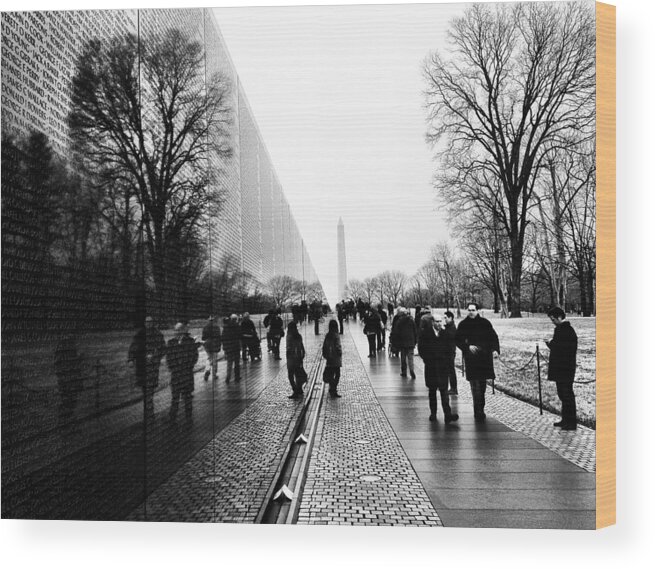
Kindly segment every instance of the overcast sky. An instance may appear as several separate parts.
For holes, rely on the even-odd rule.
[[[426,129],[421,66],[429,51],[444,48],[449,20],[463,11],[465,4],[406,5],[276,7],[215,9],[216,17],[279,177],[315,267],[329,297],[336,295],[336,228],[339,217],[344,218],[348,277],[361,279],[391,268],[413,273],[427,260],[431,245],[448,237],[448,229],[431,185],[435,164],[425,140]]]

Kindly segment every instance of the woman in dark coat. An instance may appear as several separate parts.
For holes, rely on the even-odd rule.
[[[328,333],[326,334],[322,348],[322,354],[326,361],[323,377],[323,381],[329,384],[329,394],[333,397],[342,397],[336,392],[340,377],[340,369],[342,365],[342,349],[339,332],[339,327],[337,321],[333,319],[329,321],[328,329]]]
[[[576,366],[576,359],[578,338],[570,323],[565,320],[565,314],[562,309],[556,307],[549,311],[548,315],[555,327],[553,338],[545,343],[550,349],[548,372],[548,380],[556,382],[557,392],[562,404],[562,420],[553,424],[560,427],[564,430],[573,430],[577,428],[575,395],[573,389]]]
[[[430,421],[436,421],[438,408],[436,392],[439,391],[446,424],[460,419],[457,413],[452,413],[449,401],[448,386],[448,380],[449,350],[447,338],[442,319],[439,315],[435,318],[431,315],[426,315],[421,320],[421,328],[418,341],[418,352],[424,363],[425,383],[429,390]]]
[[[296,321],[288,323],[286,341],[286,352],[288,376],[290,384],[292,388],[292,395],[289,396],[290,399],[297,399],[303,396],[303,385],[307,378],[303,365],[303,361],[305,356],[305,351],[301,334],[298,331]]]

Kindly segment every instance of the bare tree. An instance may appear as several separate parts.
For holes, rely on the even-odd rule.
[[[509,242],[510,262],[508,301],[512,317],[520,316],[521,279],[525,234],[536,181],[541,168],[552,151],[571,148],[571,132],[590,140],[594,132],[595,70],[595,31],[593,5],[573,2],[564,4],[540,3],[490,6],[475,4],[468,9],[464,16],[453,21],[449,35],[451,48],[449,60],[434,52],[428,59],[425,66],[427,111],[430,125],[426,138],[434,145],[440,144],[441,172],[435,176],[435,185],[455,216],[466,215],[472,207],[479,206],[498,219]]]
[[[229,130],[231,111],[229,102],[230,86],[226,78],[217,74],[205,80],[204,52],[201,45],[178,30],[171,29],[158,36],[139,38],[130,34],[105,42],[90,40],[78,60],[72,87],[69,121],[74,148],[85,173],[111,198],[112,192],[120,191],[121,195],[114,205],[130,216],[133,202],[137,203],[156,292],[161,303],[169,282],[166,261],[172,249],[185,240],[193,238],[203,216],[215,216],[221,203],[221,192],[215,178],[221,160],[230,155]]]
[[[353,299],[361,298],[365,296],[365,290],[362,281],[355,279],[350,279],[346,286],[346,295]]]
[[[270,279],[267,284],[267,292],[273,299],[277,306],[284,306],[288,303],[293,300],[296,295],[298,290],[297,281],[291,277],[286,275],[275,276]]]
[[[391,301],[394,306],[398,306],[400,300],[403,296],[404,291],[407,281],[407,276],[402,271],[396,270],[390,270],[383,272],[377,276],[381,288],[385,291],[387,296]]]
[[[363,289],[363,296],[369,304],[373,302],[376,294],[379,290],[379,283],[377,277],[367,277],[362,281]]]

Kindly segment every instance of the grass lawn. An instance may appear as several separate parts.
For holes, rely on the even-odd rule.
[[[516,371],[526,365],[535,351],[538,342],[541,358],[541,371],[543,408],[560,414],[561,406],[554,383],[546,381],[549,350],[543,340],[552,338],[554,327],[548,318],[542,315],[517,319],[501,319],[487,310],[483,315],[491,321],[499,337],[501,350],[500,360],[495,360],[496,388],[513,396],[536,405],[539,405],[539,397],[536,358],[523,370]],[[578,336],[577,367],[574,388],[576,398],[578,421],[585,425],[595,429],[596,417],[596,398],[595,394],[596,364],[596,317],[567,317]]]

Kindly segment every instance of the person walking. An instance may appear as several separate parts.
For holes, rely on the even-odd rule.
[[[473,401],[475,421],[480,423],[485,422],[486,418],[484,411],[487,380],[495,378],[493,358],[494,353],[499,354],[500,350],[498,337],[491,323],[479,315],[479,306],[475,303],[469,303],[467,317],[457,326],[456,344],[461,350],[465,362],[466,378],[470,384]]]
[[[128,362],[133,362],[135,367],[136,382],[138,386],[142,388],[144,396],[144,409],[145,419],[154,419],[154,393],[158,384],[160,363],[166,352],[166,346],[163,336],[156,327],[152,316],[147,316],[144,321],[144,326],[139,329],[135,335],[128,351]]]
[[[374,307],[371,307],[365,317],[363,332],[367,337],[369,348],[368,358],[375,358],[377,354],[376,343],[381,326],[381,320]]]
[[[198,358],[198,351],[196,343],[190,336],[186,325],[180,322],[175,325],[175,337],[169,340],[166,354],[167,364],[171,374],[171,381],[170,385],[172,397],[170,415],[172,421],[176,421],[180,397],[184,400],[185,415],[187,419],[192,419],[192,396],[194,389],[194,378],[193,371]]]
[[[564,430],[577,430],[575,394],[573,388],[576,366],[576,360],[578,341],[577,335],[562,309],[557,306],[548,310],[548,316],[555,327],[553,339],[544,341],[550,350],[548,370],[548,380],[555,382],[558,396],[561,402],[562,414],[562,419],[553,425]]]
[[[449,393],[451,395],[458,395],[457,375],[455,366],[456,350],[456,339],[457,329],[454,320],[454,314],[450,311],[446,311],[444,315],[444,334],[448,350],[448,361],[447,370],[448,380],[450,388]]]
[[[255,325],[248,312],[245,312],[240,323],[242,350],[243,361],[246,362],[249,354],[251,361],[253,361],[257,358],[261,359],[261,351],[259,347],[259,339]]]
[[[417,330],[413,319],[406,309],[400,308],[397,320],[393,326],[392,333],[393,337],[392,339],[394,350],[400,351],[401,361],[401,377],[407,378],[407,370],[408,366],[412,380],[416,378],[414,367],[414,351],[417,341]]]
[[[379,331],[377,335],[377,351],[385,350],[386,338],[386,326],[388,318],[387,313],[384,311],[382,303],[378,303],[378,312],[380,319],[380,327]]]
[[[328,325],[328,332],[325,337],[322,348],[322,355],[326,360],[323,376],[323,382],[329,384],[329,395],[334,398],[338,398],[342,396],[337,392],[337,388],[340,378],[340,372],[342,364],[342,348],[337,320],[331,319]]]
[[[226,382],[230,381],[232,374],[234,368],[234,377],[235,381],[240,381],[240,346],[241,330],[238,322],[238,318],[236,314],[232,314],[225,322],[223,333],[223,348],[225,355],[227,364],[226,377]]]
[[[459,419],[459,415],[451,411],[448,389],[449,344],[442,316],[433,317],[431,314],[421,319],[421,328],[418,341],[418,352],[424,363],[425,382],[429,392],[430,421],[436,421],[438,405],[436,394],[439,390],[445,422],[450,423]]]
[[[282,310],[279,308],[273,312],[269,321],[269,335],[271,343],[271,350],[273,353],[275,360],[280,360],[280,342],[282,337],[284,337],[284,324],[280,315]]]
[[[208,322],[203,329],[202,334],[202,339],[207,356],[207,361],[204,374],[204,380],[207,382],[211,374],[212,379],[216,380],[218,377],[217,371],[218,355],[220,351],[222,343],[220,327],[214,321],[214,317],[209,315]]]
[[[345,311],[344,308],[344,301],[342,300],[341,302],[336,305],[338,321],[339,323],[339,334],[343,336],[344,326]]]
[[[305,353],[302,336],[298,331],[296,322],[292,321],[287,325],[286,346],[286,352],[288,376],[292,391],[292,395],[289,396],[290,399],[297,399],[302,397],[303,393],[303,386],[307,379],[307,375],[304,369],[303,364]]]

